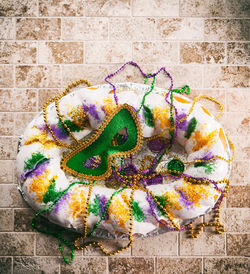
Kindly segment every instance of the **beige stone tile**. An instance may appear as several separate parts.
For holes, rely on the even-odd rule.
[[[209,232],[202,232],[199,236],[199,237],[194,239],[192,238],[187,237],[187,236],[184,231],[181,233],[180,242],[180,255],[189,255],[187,256],[194,255],[224,255],[225,253],[225,234],[220,235]]]
[[[171,42],[134,42],[133,45],[133,59],[135,62],[142,63],[163,63],[163,62],[167,64],[177,64],[178,60],[178,50],[177,43]]]
[[[0,88],[6,88],[13,87],[14,83],[13,78],[13,66],[9,65],[0,65]]]
[[[74,65],[62,66],[62,86],[65,87],[70,83],[72,83],[72,81],[75,81],[81,79],[86,79],[93,85],[104,83],[104,79],[108,74],[109,70],[109,66],[105,65],[101,65],[95,64],[97,65]]]
[[[228,0],[225,2],[226,6],[227,16],[234,17],[245,17],[249,18],[250,10],[250,8],[248,0]]]
[[[204,30],[203,32],[204,20],[201,18],[180,18],[176,17],[178,18],[162,18],[156,19],[157,21],[156,32],[156,39],[163,40],[203,40]]]
[[[204,36],[205,40],[217,40],[221,41],[232,40],[249,40],[248,22],[247,20],[235,19],[205,19],[204,30]]]
[[[54,258],[44,257],[46,258],[40,257],[16,257],[14,258],[13,269],[14,273],[38,273],[55,274],[60,273],[59,268],[59,262],[58,258]]]
[[[55,63],[55,64],[76,63],[83,63],[83,43],[79,42],[41,42],[43,43],[39,43],[39,55],[38,59],[40,64]]]
[[[228,193],[227,202],[227,207],[237,207],[241,208],[248,207],[250,206],[250,186],[231,186],[229,189]]]
[[[18,18],[16,22],[16,36],[18,40],[56,40],[60,39],[61,25],[61,19],[59,18]]]
[[[243,233],[246,232],[246,233],[250,231],[250,209],[248,208],[228,208],[222,210],[222,220],[225,225],[226,231],[229,232],[239,232]]]
[[[1,123],[0,131],[0,135],[3,136],[10,136],[14,134],[14,114],[12,113],[0,113],[0,125]]]
[[[55,237],[48,235],[39,233],[37,234],[36,235],[36,255],[41,256],[61,256],[59,249],[58,239]],[[54,232],[58,232],[58,226],[55,225],[51,223],[48,223],[48,221],[39,221],[38,223],[40,228],[40,224],[41,222],[43,228],[48,230],[49,231]],[[78,236],[79,238],[79,234],[74,233],[70,231],[66,231],[68,232],[63,233],[62,237],[69,241],[72,246],[74,241]],[[67,246],[63,245],[63,252],[69,256],[71,251]],[[75,256],[80,256],[82,255],[82,251],[80,250],[75,249],[74,252]]]
[[[86,63],[114,63],[125,62],[131,59],[132,55],[131,48],[131,44],[127,42],[101,42],[97,41],[99,42],[86,42],[86,46],[85,59]]]
[[[240,112],[244,111],[245,112],[249,112],[250,110],[250,103],[249,94],[247,90],[244,90],[238,89],[236,90],[230,90],[226,91],[227,107],[227,111],[230,112]]]
[[[134,243],[132,247],[132,255],[135,256],[149,256],[170,255],[177,255],[177,241],[178,233],[176,232],[169,232],[158,236],[142,239],[137,239]]]
[[[178,16],[179,14],[179,2],[174,0],[165,1],[163,0],[157,0],[147,1],[139,0],[135,0],[131,3],[133,3],[132,10],[133,16]]]
[[[115,1],[95,0],[96,1],[90,0],[85,0],[85,4],[86,8],[85,11],[86,16],[95,16],[93,17],[100,16],[130,16],[131,14],[131,0],[125,0],[121,1],[115,0]]]
[[[225,63],[225,47],[224,43],[194,42],[186,42],[180,44],[180,62],[186,64],[192,63],[211,64],[221,64]]]
[[[17,146],[17,142],[14,138],[8,137],[0,137],[0,159],[3,160],[7,160],[14,159],[16,156]]]
[[[107,273],[107,271],[106,258],[98,257],[91,258],[83,257],[85,258],[81,258],[77,257],[79,258],[75,258],[72,264],[68,265],[64,263],[61,264],[61,274],[78,273],[91,273],[100,274]]]
[[[248,138],[244,136],[230,136],[230,138],[232,141],[234,145],[235,151],[235,158],[233,158],[237,161],[245,160],[249,160],[250,158],[250,142],[249,138]]]
[[[196,89],[200,89],[202,86],[202,71],[200,67],[191,65],[187,66],[182,66],[178,65],[176,66],[163,64],[159,64],[154,66],[155,71],[157,71],[162,67],[166,67],[166,70],[169,72],[173,79],[174,84],[174,88],[179,88],[184,86],[185,85],[189,85],[191,89],[191,93],[193,88]],[[169,88],[170,84],[169,78],[163,72],[157,76],[156,82],[156,86],[158,86],[164,88]]]
[[[233,135],[248,136],[250,132],[250,122],[249,113],[247,112],[228,112],[230,113],[225,113],[221,121],[224,126],[224,128],[229,136]]]
[[[63,91],[60,89],[39,89],[38,92],[38,111],[41,111],[42,109],[42,108],[46,102],[48,102],[49,99],[55,96],[60,94]]]
[[[36,63],[36,55],[37,51],[36,47],[36,43],[34,42],[28,43],[30,42],[13,42],[7,41],[9,42],[0,42],[0,63],[5,64],[20,63],[24,63],[31,64]]]
[[[33,255],[34,253],[34,234],[27,234],[7,233],[1,233],[0,236],[0,243],[1,241],[0,250],[0,255],[8,256],[11,255],[11,256],[16,255]]]
[[[249,256],[250,254],[250,234],[227,234],[227,255],[230,256]]]
[[[244,274],[248,274],[249,272],[249,259],[247,258],[235,258],[231,257],[229,258],[205,258],[204,261],[204,273],[211,274],[226,274],[231,273],[238,274],[236,273]]]
[[[0,39],[8,40],[13,39],[15,39],[15,18],[0,17]]]
[[[12,183],[13,177],[13,161],[9,160],[0,160],[0,183],[4,183],[4,184],[8,183]]]
[[[107,40],[108,38],[108,18],[94,17],[83,18],[79,18],[73,17],[75,18],[62,18],[62,39],[65,40],[86,40]]]
[[[0,207],[2,207],[7,208],[5,207],[14,208],[27,208],[27,205],[22,198],[22,197],[19,192],[16,185],[0,185]]]
[[[226,14],[225,6],[225,2],[216,0],[180,0],[180,16],[188,16],[207,17],[211,17],[209,16],[216,17],[225,16]]]
[[[232,43],[227,43],[227,60],[228,64],[236,64],[243,65],[248,63],[249,61],[250,44],[248,43],[230,42]]]
[[[12,0],[2,0],[0,4],[0,16],[37,16],[37,1],[35,0],[24,0],[20,1]]]
[[[244,160],[246,161],[234,161],[232,165],[232,169],[230,178],[231,184],[232,185],[242,184],[246,184],[249,183],[250,179],[250,172],[249,168],[250,164],[249,160]]]
[[[31,89],[16,89],[12,90],[8,89],[0,89],[0,104],[2,109],[0,110],[5,111],[23,111],[21,112],[30,111],[36,111],[36,91]]]
[[[29,208],[24,208],[26,209],[14,209],[14,231],[17,232],[32,232],[36,231],[32,226],[32,220],[35,215],[35,212]]]
[[[154,40],[155,34],[155,24],[156,20],[153,18],[146,18],[144,17],[140,18],[132,17],[122,18],[124,17],[119,18],[115,17],[117,18],[110,18],[110,26],[109,24],[110,32],[110,40],[124,40],[131,41],[150,40]]]
[[[70,83],[81,78],[86,79],[93,85],[100,84],[108,84],[104,81],[105,77],[119,69],[123,64],[113,64],[111,65],[87,65],[63,66],[63,86],[66,87]],[[143,83],[144,78],[143,77],[137,68],[131,65],[127,65],[122,71],[115,76],[110,79],[112,83],[119,82],[127,82],[125,81]],[[151,65],[145,64],[140,64],[142,69],[146,73],[150,73],[154,72]]]
[[[0,209],[0,231],[13,231],[13,210],[11,209]]]
[[[243,87],[245,88],[249,86],[249,68],[246,66],[218,66],[208,65],[206,66],[205,67],[205,87],[208,88],[238,88]]]
[[[16,83],[17,87],[28,87],[41,88],[60,87],[61,80],[60,71],[60,67],[57,65],[45,65],[29,66],[25,65],[21,66],[21,65],[16,67]]]
[[[108,258],[109,262],[109,273],[112,274],[116,273],[137,274],[149,274],[154,273],[154,262],[153,258],[145,257],[146,258],[141,257],[121,258],[110,257]]]
[[[157,260],[157,273],[160,274],[166,274],[164,273],[173,274],[194,273],[198,274],[202,272],[202,259],[200,258],[174,258],[158,257]]]
[[[23,134],[25,129],[27,126],[32,120],[35,116],[35,113],[16,113],[15,116],[15,135],[18,136],[22,135]]]
[[[85,6],[82,0],[66,0],[62,1],[58,0],[49,0],[45,1],[39,1],[39,15],[42,16],[83,16],[84,14],[84,8]]]
[[[12,270],[12,258],[10,257],[4,257],[0,258],[0,272],[3,273],[10,274]]]

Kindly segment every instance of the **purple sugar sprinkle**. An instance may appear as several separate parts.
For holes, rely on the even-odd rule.
[[[106,208],[107,201],[107,197],[106,199],[105,195],[102,195],[98,197],[100,207],[101,213],[101,217],[104,213]],[[104,219],[106,220],[110,219],[109,218],[108,212],[107,212]]]
[[[184,193],[184,192],[178,189],[175,190],[180,194],[181,201],[184,206],[188,208],[192,205],[193,205],[193,202],[188,200],[188,199]]]
[[[64,140],[67,139],[68,135],[67,132],[63,131],[61,128],[56,125],[53,124],[50,126],[52,131],[58,139]],[[46,126],[45,125],[41,128],[39,129],[44,130],[45,130],[47,134],[50,134],[50,132]]]
[[[167,144],[165,140],[161,138],[156,138],[158,139],[153,139],[148,141],[147,144],[148,148],[154,153],[159,153],[163,151],[165,148],[166,150]]]
[[[209,160],[214,157],[213,153],[211,151],[207,151],[200,160],[207,160],[205,161]],[[197,160],[196,158],[195,160]]]
[[[46,170],[49,163],[49,160],[46,161],[42,163],[39,163],[35,164],[34,168],[32,169],[26,170],[21,176],[22,181],[24,181],[28,178],[36,177],[44,173],[45,169]]]
[[[54,209],[54,213],[57,214],[58,214],[59,211],[69,202],[70,198],[70,194],[69,193],[65,193],[67,194],[64,194],[61,198],[56,204]]]
[[[151,177],[153,178],[147,180],[147,185],[153,185],[162,184],[163,180],[163,178],[161,174],[156,175],[155,177]],[[154,172],[149,175],[155,174],[155,172]]]
[[[90,106],[83,104],[82,104],[84,111],[88,112],[95,120],[100,121],[100,119],[99,114],[96,108],[96,105],[92,104],[88,105]]]
[[[182,121],[182,122],[178,124],[179,129],[183,130],[184,132],[187,128],[188,126],[188,122],[189,121],[186,120]],[[186,114],[184,113],[182,113],[178,115],[178,120],[180,120],[185,117],[186,117]]]

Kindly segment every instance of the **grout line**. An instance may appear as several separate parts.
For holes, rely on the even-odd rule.
[[[157,257],[156,256],[152,257],[154,258],[154,274],[157,274],[157,265],[158,261],[157,263]]]
[[[225,256],[227,257],[228,252],[227,239],[227,232],[226,230],[225,237]],[[231,232],[230,234],[232,234]],[[244,232],[244,234],[245,234],[245,233]]]
[[[17,39],[16,38],[16,18],[12,18],[12,20],[14,24],[13,23],[14,27],[14,36],[13,40],[15,43]]]
[[[12,255],[11,258],[11,273],[14,274],[14,259]]]
[[[181,65],[181,54],[180,52],[181,48],[181,44],[180,46],[181,42],[178,42],[177,45],[177,65]]]
[[[123,43],[128,42],[130,42],[128,40],[120,39],[113,40],[101,39],[85,39],[79,38],[77,39],[53,39],[55,40],[49,39],[15,39],[4,39],[0,40],[3,42],[10,43],[16,43],[14,42],[21,43],[31,43],[29,44],[36,42],[59,42],[63,43],[65,42],[69,43],[74,42],[79,42],[83,41],[94,42],[100,43],[110,41],[114,42],[115,41]],[[175,42],[196,43],[203,43],[205,42],[210,44],[217,43],[223,44],[224,43],[236,43],[249,44],[249,40],[214,40],[194,39],[157,39],[155,36],[155,39],[149,40],[138,40],[132,39],[133,42],[144,43],[149,43],[153,42],[157,43],[170,42]],[[109,25],[109,20],[108,22],[108,27]],[[108,31],[109,33],[109,28]]]
[[[206,65],[202,66],[201,72],[202,76],[201,78],[202,84],[201,82],[202,88],[203,90],[205,86],[205,66]]]
[[[37,17],[39,17],[39,0],[36,0],[37,8],[36,6]]]
[[[34,256],[36,256],[36,252],[37,238],[37,233],[35,233],[34,238],[34,248],[33,253],[34,251]]]
[[[227,46],[228,44],[225,40],[224,44],[225,50],[225,65],[229,65],[228,62],[228,53]]]
[[[106,257],[106,273],[109,274],[109,260],[107,256]]]
[[[180,256],[181,241],[180,234],[182,232],[178,232],[177,239],[177,248],[178,256]]]
[[[205,261],[203,255],[202,258],[202,272],[201,273],[203,274],[204,273]]]
[[[250,17],[233,17],[223,16],[219,17],[213,16],[172,16],[152,15],[154,16],[148,15],[121,15],[113,16],[109,15],[97,16],[88,16],[84,15],[78,16],[40,16],[38,13],[38,16],[15,16],[14,18],[20,19],[24,18],[31,19],[56,19],[65,18],[69,19],[80,18],[107,18],[105,17],[112,18],[128,18],[132,17],[139,18],[145,18],[152,17],[159,18],[174,19],[178,18],[185,19],[183,18],[196,19],[207,19],[226,20],[241,20],[246,21],[250,19]],[[4,16],[4,18],[13,18],[13,16]]]

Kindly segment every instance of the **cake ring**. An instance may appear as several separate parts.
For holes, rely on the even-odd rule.
[[[193,100],[183,95],[187,89],[177,90],[154,87],[155,76],[147,75],[154,79],[151,85],[132,83],[116,83],[112,88],[107,84],[78,88],[68,94],[69,89],[85,81],[75,82],[67,88],[63,94],[52,99],[45,105],[43,110],[28,125],[21,139],[17,159],[19,189],[27,203],[35,210],[50,221],[64,228],[68,228],[83,234],[83,238],[94,236],[110,238],[126,238],[130,240],[126,248],[132,244],[134,237],[143,237],[171,230],[182,230],[189,226],[192,221],[218,207],[227,188],[231,165],[231,144],[222,127],[215,117],[197,101],[203,97],[216,101],[207,96],[201,96]],[[218,232],[224,231],[220,223],[214,224]],[[74,246],[81,248],[78,238]],[[100,243],[96,243],[104,252],[105,248]]]

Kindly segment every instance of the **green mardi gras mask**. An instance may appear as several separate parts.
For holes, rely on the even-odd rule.
[[[87,179],[103,179],[108,177],[112,173],[110,160],[114,157],[118,156],[127,157],[139,150],[142,144],[142,136],[141,129],[136,112],[131,106],[125,104],[116,108],[112,114],[107,116],[100,127],[95,134],[91,136],[88,140],[84,141],[78,145],[70,152],[62,157],[61,164],[62,169],[72,175]],[[128,136],[124,143],[117,145],[113,144],[112,140],[123,127],[127,129]],[[100,156],[101,163],[95,168],[89,168],[84,166],[84,162],[95,156]]]

